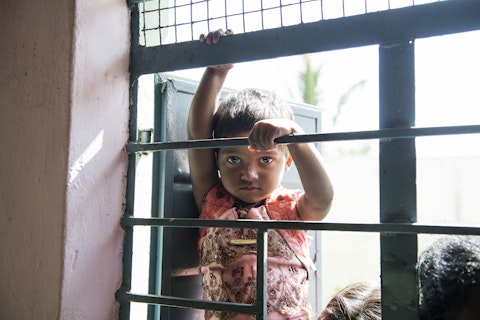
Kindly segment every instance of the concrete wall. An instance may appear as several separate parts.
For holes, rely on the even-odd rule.
[[[121,281],[122,230],[119,226],[119,219],[123,213],[126,165],[126,156],[122,150],[127,139],[128,109],[128,97],[129,13],[124,0],[74,1],[48,0],[44,1],[2,0],[0,4],[0,138],[0,319],[116,319],[118,307],[114,295]]]

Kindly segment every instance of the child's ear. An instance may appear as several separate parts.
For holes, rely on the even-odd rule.
[[[287,159],[285,167],[285,172],[288,171],[293,163],[293,158],[289,155],[288,154]]]

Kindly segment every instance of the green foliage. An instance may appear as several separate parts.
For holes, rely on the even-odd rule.
[[[303,102],[312,105],[318,106],[322,93],[318,85],[323,65],[316,67],[312,66],[311,60],[309,55],[304,55],[305,70],[299,74],[300,79],[299,86],[302,94]],[[353,84],[346,92],[342,94],[336,106],[330,123],[328,126],[330,128],[334,127],[337,123],[350,97],[355,90],[363,88],[368,80],[363,79]],[[354,154],[368,154],[371,145],[363,143],[359,148],[346,150],[340,150],[341,153],[353,155]]]
[[[312,105],[318,105],[319,100],[321,93],[318,84],[318,80],[321,70],[322,66],[318,67],[314,69],[312,66],[310,56],[304,54],[305,71],[300,73],[300,89],[302,93],[302,97],[304,102]]]

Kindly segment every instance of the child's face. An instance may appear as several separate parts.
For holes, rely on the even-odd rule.
[[[291,159],[287,154],[283,148],[277,148],[266,151],[261,151],[251,150],[247,147],[234,147],[230,148],[222,148],[218,151],[217,162],[223,185],[232,195],[245,202],[250,203],[254,203],[262,200],[269,196],[279,185],[285,173],[291,165]]]

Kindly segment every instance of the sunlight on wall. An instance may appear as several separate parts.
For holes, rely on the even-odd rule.
[[[75,162],[69,171],[69,183],[73,182],[78,175],[82,170],[98,153],[102,149],[103,143],[104,132],[105,131],[101,130]]]

